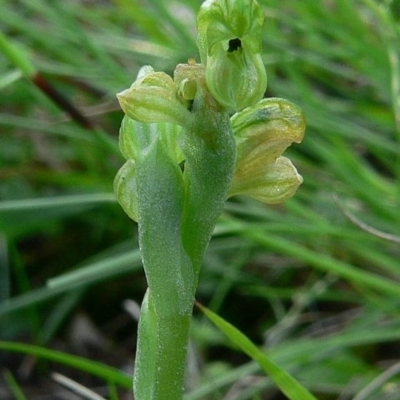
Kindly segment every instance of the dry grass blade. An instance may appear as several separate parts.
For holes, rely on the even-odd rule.
[[[52,373],[52,379],[63,387],[87,400],[106,400],[105,398],[99,395],[93,391],[69,378],[61,374],[57,373]]]

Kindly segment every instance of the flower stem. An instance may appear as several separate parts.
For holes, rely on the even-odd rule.
[[[144,267],[149,287],[142,306],[139,328],[139,337],[134,382],[135,400],[177,400],[182,399],[189,328],[198,276],[204,252],[208,244],[217,219],[222,210],[232,178],[235,159],[235,144],[227,113],[215,101],[200,81],[199,90],[194,102],[192,123],[184,134],[183,150],[185,154],[184,174],[169,156],[162,141],[158,136],[146,148],[145,155],[137,161],[137,197],[139,221],[139,240]]]
[[[184,216],[182,224],[182,237],[183,245],[193,262],[196,274],[198,274],[204,254],[218,218],[222,211],[232,179],[236,155],[236,144],[230,124],[229,115],[224,108],[217,103],[206,87],[205,83],[198,79],[198,92],[193,105],[193,124],[182,146],[185,154],[185,168],[184,179],[186,192],[184,210]]]
[[[181,399],[183,390],[185,371],[187,347],[190,324],[191,314],[183,315],[178,314],[166,316],[157,316],[151,295],[148,291],[142,306],[139,327],[139,336],[134,381],[135,398],[139,400],[145,399],[150,400],[166,400]]]

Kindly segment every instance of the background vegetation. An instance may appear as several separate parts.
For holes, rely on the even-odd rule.
[[[267,96],[285,97],[303,107],[308,125],[305,140],[287,152],[305,179],[297,195],[282,206],[270,207],[242,197],[228,202],[206,256],[197,299],[240,329],[322,400],[400,399],[400,228],[400,3],[388,0],[325,0],[305,1],[259,0],[265,9],[264,56],[269,82]],[[0,331],[1,399],[84,398],[65,395],[57,384],[59,372],[98,392],[104,398],[128,400],[136,337],[135,303],[140,303],[146,287],[137,247],[135,224],[126,217],[112,195],[112,181],[122,161],[116,144],[121,115],[114,94],[129,86],[143,63],[170,73],[176,64],[197,56],[195,42],[195,14],[201,1],[124,0],[90,1],[1,0],[0,30],[22,50],[39,72],[97,125],[94,129],[83,128],[40,91],[0,52]],[[253,361],[234,349],[200,312],[195,312],[189,361],[188,400],[284,399]],[[47,350],[58,350],[100,362],[88,365]],[[11,348],[10,341],[38,346]],[[28,356],[42,350],[42,359]]]

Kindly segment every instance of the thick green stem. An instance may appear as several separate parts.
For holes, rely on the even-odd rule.
[[[236,156],[236,144],[230,124],[229,115],[223,107],[219,105],[208,91],[204,81],[198,78],[198,91],[194,102],[192,111],[194,116],[191,128],[183,144],[185,156],[185,193],[184,216],[182,224],[182,244],[194,263],[196,279],[202,262],[203,256],[210,239],[218,218],[222,211],[231,183]]]
[[[137,186],[139,225],[139,240],[144,267],[149,287],[142,308],[139,327],[139,336],[134,381],[135,400],[178,400],[182,397],[188,333],[194,298],[192,264],[182,247],[180,229],[184,195],[182,175],[178,165],[170,158],[161,140],[157,136],[146,149],[143,156],[137,163]]]
[[[183,144],[185,155],[184,177],[177,163],[169,157],[161,139],[155,138],[137,162],[137,197],[139,221],[139,239],[143,262],[149,287],[142,308],[139,326],[139,337],[134,382],[136,400],[177,400],[182,399],[189,328],[198,276],[203,256],[218,217],[222,209],[232,177],[235,158],[235,143],[229,123],[229,115],[219,106],[208,92],[203,81],[199,83],[198,93],[193,105],[193,123],[184,135]]]
[[[158,334],[160,335],[157,337],[159,354],[158,363],[158,372],[157,381],[154,386],[154,399],[180,399],[183,393],[187,352],[188,340],[191,316],[191,315],[176,315],[172,317],[164,317],[159,319]]]
[[[182,397],[185,372],[185,365],[190,324],[191,315],[179,315],[157,316],[153,303],[151,293],[147,292],[145,299],[142,305],[139,329],[138,352],[137,351],[134,383],[136,399],[178,400]]]

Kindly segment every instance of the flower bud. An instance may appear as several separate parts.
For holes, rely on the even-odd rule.
[[[302,182],[302,178],[289,160],[281,155],[292,142],[301,142],[305,129],[305,119],[300,109],[292,103],[284,99],[271,98],[262,100],[255,106],[249,107],[231,117],[231,122],[237,144],[237,157],[234,177],[230,192],[231,196],[237,194],[245,194],[269,204],[279,203],[292,196]]]
[[[267,84],[266,72],[261,58],[262,26],[264,18],[262,9],[255,0],[210,0],[203,3],[198,16],[198,45],[202,61],[206,66],[206,77],[208,88],[219,103],[229,109],[237,111],[254,104],[262,98],[265,92]]]
[[[156,122],[169,122],[184,126],[190,117],[190,113],[178,99],[176,95],[177,88],[172,78],[168,75],[162,72],[154,72],[151,67],[145,67],[140,70],[137,78],[130,88],[122,92],[117,95],[121,107],[126,114],[131,118],[138,121],[147,123]]]
[[[199,11],[197,20],[198,32],[198,45],[202,63],[207,65],[207,58],[212,52],[214,45],[221,42],[228,43],[233,40],[226,49],[232,51],[235,43],[239,40],[247,50],[257,53],[261,53],[262,35],[262,27],[264,19],[264,15],[262,10],[258,3],[254,0],[207,0],[202,5]]]
[[[220,104],[231,110],[237,111],[257,103],[263,96],[265,92],[267,84],[267,78],[265,69],[260,54],[254,53],[244,48],[240,47],[231,52],[225,50],[222,43],[218,43],[214,47],[212,55],[208,57],[206,79],[209,90]]]
[[[205,81],[205,65],[196,63],[194,59],[189,59],[188,64],[178,64],[174,72],[174,81],[178,88],[178,95],[185,101],[194,99],[196,95],[197,91],[197,85],[199,80],[201,81]]]

